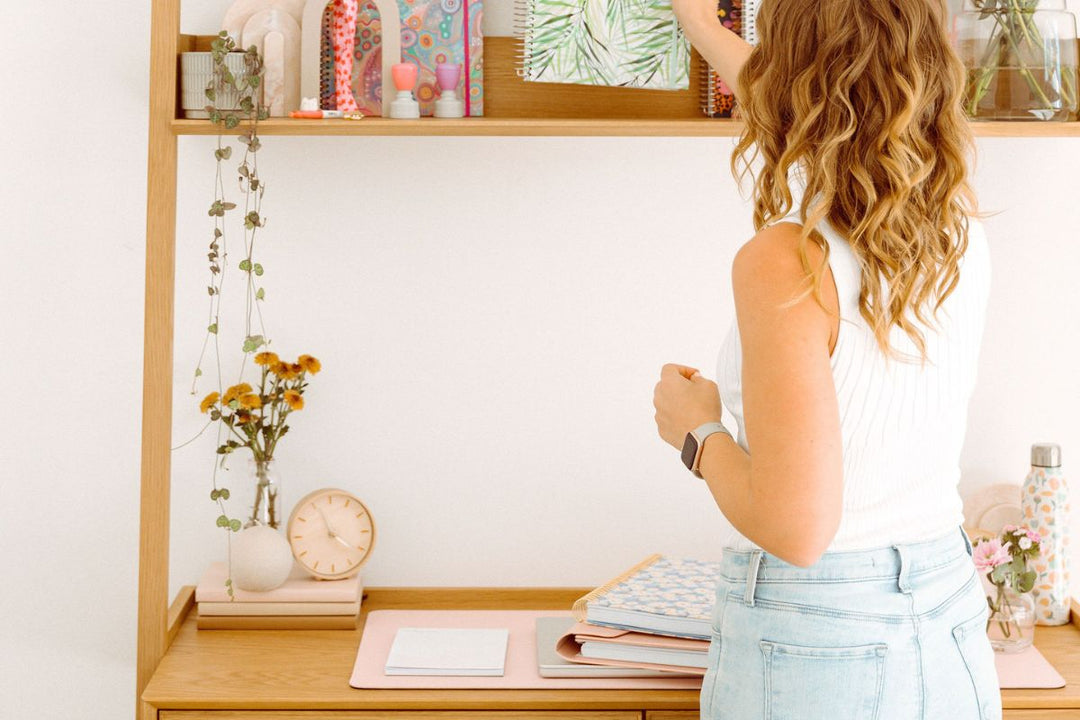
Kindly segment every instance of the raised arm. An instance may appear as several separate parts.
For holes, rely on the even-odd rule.
[[[738,74],[751,52],[751,46],[736,34],[722,25],[717,15],[717,0],[672,0],[673,10],[690,42],[726,85],[731,88],[737,98],[741,96],[737,83]]]

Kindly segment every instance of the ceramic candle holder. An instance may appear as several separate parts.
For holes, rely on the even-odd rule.
[[[434,115],[439,118],[459,118],[464,116],[464,104],[457,96],[456,88],[461,77],[462,69],[462,64],[440,63],[436,67],[436,77],[440,92],[440,98],[435,102]]]
[[[390,118],[411,119],[420,118],[420,111],[419,104],[413,96],[412,91],[417,81],[418,69],[414,63],[397,63],[392,68],[392,76],[397,92],[397,96],[391,104],[390,113]]]

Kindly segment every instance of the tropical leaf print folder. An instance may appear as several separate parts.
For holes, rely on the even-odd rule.
[[[528,81],[677,90],[689,88],[690,47],[673,13],[670,0],[519,0],[518,19],[523,45],[519,75]]]

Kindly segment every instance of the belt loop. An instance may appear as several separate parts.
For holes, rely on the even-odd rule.
[[[744,601],[747,606],[753,606],[758,570],[761,562],[763,550],[753,550],[749,558]]]
[[[898,576],[898,587],[900,591],[906,594],[910,592],[909,574],[910,568],[910,561],[908,555],[908,546],[901,544],[892,546],[897,550],[900,560],[900,568]]]
[[[960,529],[964,542],[966,550],[969,556],[973,556],[973,548],[971,540],[965,529],[960,525]]]

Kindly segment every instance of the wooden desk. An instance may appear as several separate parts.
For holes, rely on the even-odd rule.
[[[200,631],[196,630],[193,587],[184,587],[169,612],[172,643],[142,696],[155,709],[160,720],[463,720],[697,720],[698,690],[424,690],[355,690],[348,684],[367,611],[386,609],[566,609],[590,588],[368,588],[357,631]],[[1067,680],[1066,688],[1051,690],[1003,690],[1005,720],[1063,720],[1080,717],[1080,604],[1073,600],[1073,624],[1060,627],[1036,627],[1035,644]]]

